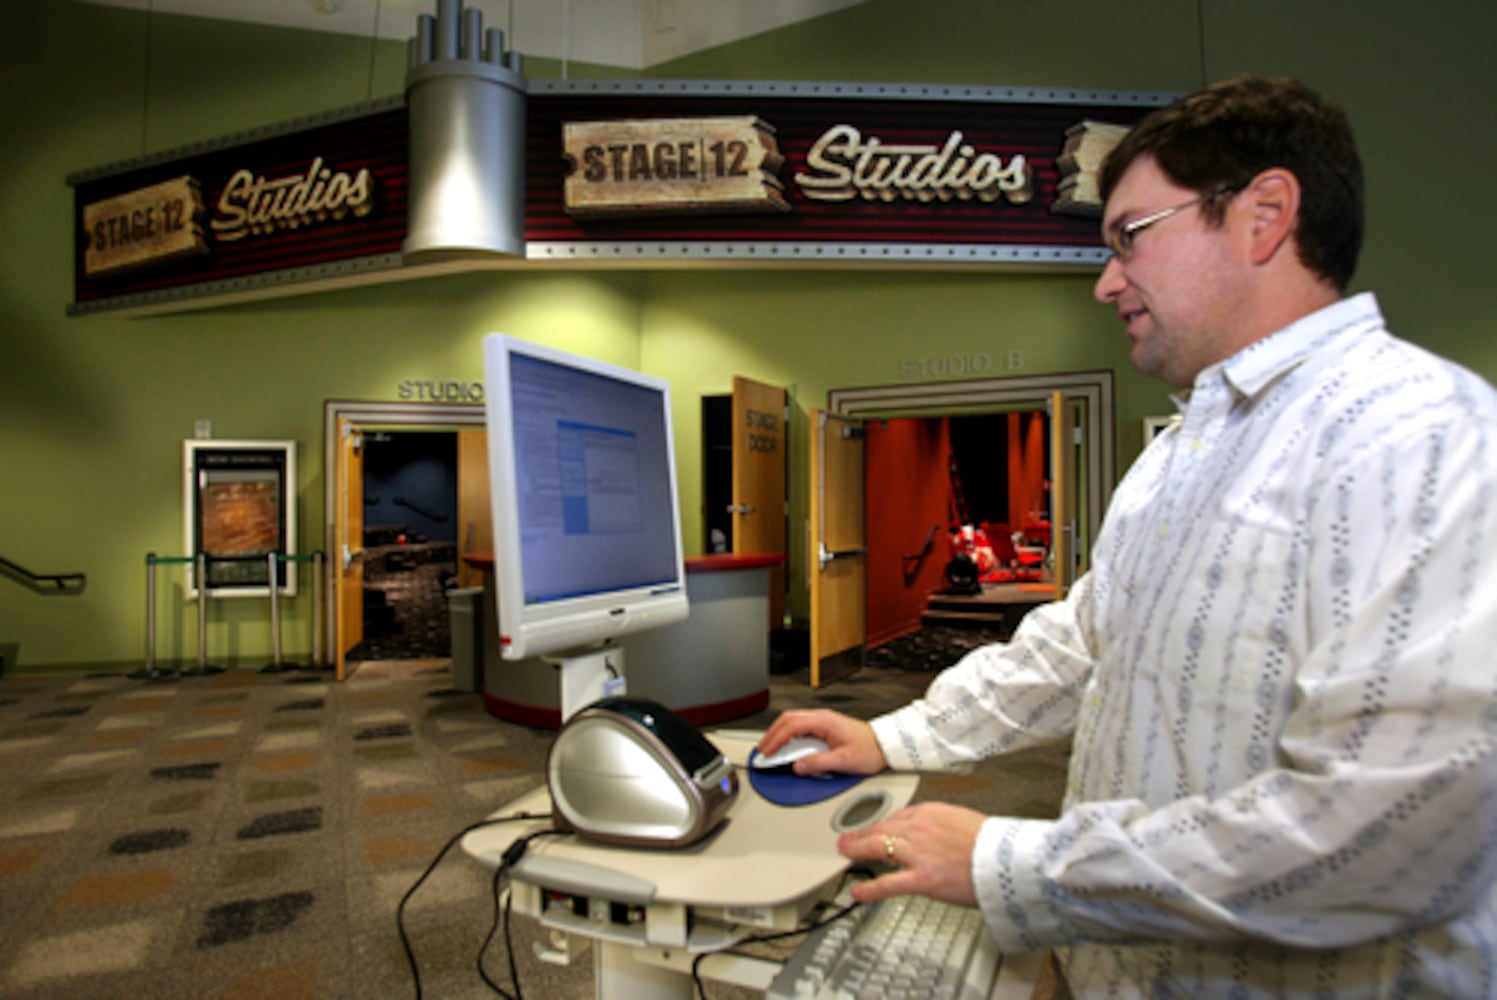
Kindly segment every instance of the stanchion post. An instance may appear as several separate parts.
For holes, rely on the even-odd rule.
[[[155,670],[156,624],[155,553],[147,553],[146,560],[147,577],[146,598],[146,651],[145,670],[147,674],[153,674]]]
[[[198,636],[197,666],[193,668],[185,669],[180,672],[182,676],[204,676],[223,672],[222,668],[207,666],[207,593],[208,589],[206,572],[207,558],[205,553],[197,552],[195,558],[195,581],[197,588]]]
[[[312,664],[319,669],[326,668],[327,660],[324,654],[325,639],[323,618],[324,614],[323,601],[323,575],[324,569],[322,552],[318,550],[313,553],[313,621]]]
[[[321,586],[322,556],[321,552],[316,552],[311,555],[282,555],[281,560],[295,564],[309,562],[313,563],[313,574],[312,595],[313,607],[312,634],[310,654],[306,663],[288,664],[284,669],[315,671],[326,669],[321,658],[323,644],[321,606]]]
[[[333,669],[329,659],[324,655],[326,640],[324,627],[323,584],[323,553],[319,550],[312,553],[313,571],[313,626],[312,649],[309,668],[319,671]]]
[[[199,671],[207,670],[206,657],[207,625],[206,618],[207,594],[206,557],[204,553],[198,552],[195,563],[197,590],[197,617],[198,633],[197,666]]]
[[[129,678],[159,681],[176,680],[174,675],[156,669],[156,591],[155,568],[157,564],[157,558],[154,551],[146,554],[146,645],[145,664],[143,669],[129,674]]]
[[[268,583],[270,607],[270,619],[272,650],[272,662],[261,668],[261,672],[270,673],[283,672],[292,668],[283,663],[281,640],[281,621],[279,601],[278,570],[278,561],[279,553],[272,551],[268,554]]]

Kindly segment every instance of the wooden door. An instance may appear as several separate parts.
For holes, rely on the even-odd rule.
[[[786,394],[784,389],[735,376],[732,397],[732,551],[738,554],[786,554]],[[769,628],[779,628],[783,623],[786,599],[785,567],[783,563],[769,570]]]
[[[483,586],[482,571],[467,564],[463,557],[476,552],[493,553],[492,512],[490,502],[487,441],[485,430],[458,430],[457,434],[458,570],[459,585],[466,588]]]
[[[811,604],[810,653],[811,685],[815,687],[856,670],[863,665],[866,636],[866,572],[863,422],[814,409],[811,414],[811,498],[809,571]]]
[[[336,566],[336,621],[335,664],[336,678],[341,681],[346,678],[346,654],[363,639],[364,614],[363,595],[364,584],[363,549],[364,511],[363,482],[363,432],[350,421],[340,418],[337,422],[337,503],[334,534],[337,541],[337,550],[333,556]]]
[[[1085,402],[1056,391],[1050,400],[1051,434],[1051,495],[1052,555],[1057,599],[1064,598],[1078,575],[1086,570],[1091,540],[1086,534],[1080,514],[1080,499],[1085,495],[1086,441]]]

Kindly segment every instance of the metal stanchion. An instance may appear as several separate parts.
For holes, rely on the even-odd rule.
[[[323,632],[321,597],[322,552],[316,552],[309,556],[269,553],[270,606],[272,641],[272,662],[261,668],[261,672],[276,673],[291,671],[318,671],[328,669],[322,662]],[[280,608],[280,589],[277,569],[279,563],[293,564],[289,572],[296,572],[295,564],[311,561],[314,565],[313,580],[313,629],[311,654],[307,663],[303,664],[287,662],[282,656],[282,618]]]
[[[279,604],[279,592],[278,563],[279,553],[273,551],[268,554],[268,580],[272,650],[272,662],[261,668],[262,673],[278,673],[296,669],[283,662],[281,640],[281,620]]]
[[[146,655],[143,669],[128,674],[128,678],[161,682],[178,680],[174,673],[156,669],[156,592],[155,569],[158,559],[154,553],[147,553],[146,560],[147,577],[146,598]]]
[[[328,671],[334,669],[332,664],[324,655],[325,638],[324,627],[324,610],[322,598],[323,580],[323,554],[320,550],[311,554],[310,558],[313,564],[313,631],[311,655],[309,664],[298,669],[313,671]]]
[[[330,670],[334,668],[329,658],[325,655],[327,634],[324,620],[325,610],[323,602],[324,572],[324,563],[323,554],[320,550],[313,553],[313,647],[312,666],[320,670]]]
[[[205,676],[223,673],[223,668],[207,666],[206,659],[207,625],[206,615],[207,600],[206,555],[200,551],[195,558],[198,619],[198,639],[197,666],[180,670],[180,676]]]

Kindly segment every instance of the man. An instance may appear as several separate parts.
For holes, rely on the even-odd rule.
[[[1179,389],[1180,418],[1151,444],[1118,487],[1085,574],[1066,600],[1030,612],[1010,643],[976,650],[937,678],[923,699],[868,724],[826,711],[786,712],[760,742],[770,753],[793,734],[818,734],[831,748],[798,763],[800,771],[952,768],[1059,736],[1073,737],[1067,794],[1057,821],[1011,820],[940,803],[920,803],[840,841],[847,857],[894,862],[894,870],[854,890],[861,900],[913,892],[978,906],[1004,950],[1055,949],[1076,996],[1497,996],[1497,397],[1481,379],[1389,334],[1371,294],[1344,298],[1362,238],[1362,170],[1345,116],[1294,81],[1243,78],[1212,87],[1151,115],[1124,137],[1103,170],[1103,237],[1114,251],[1094,289],[1123,322],[1134,366]]]

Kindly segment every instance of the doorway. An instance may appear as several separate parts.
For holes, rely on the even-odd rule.
[[[482,404],[387,403],[331,400],[324,403],[324,538],[329,584],[324,591],[324,620],[335,624],[328,632],[337,679],[346,678],[348,662],[378,656],[405,659],[404,650],[416,648],[385,633],[404,624],[400,616],[441,616],[423,626],[422,651],[435,648],[448,624],[447,590],[472,585],[474,571],[463,562],[464,553],[492,550],[489,522],[484,408]],[[391,598],[417,601],[416,609],[391,608]],[[440,481],[433,489],[418,483],[433,476]]]
[[[345,653],[348,660],[426,660],[450,657],[453,652],[447,593],[458,588],[458,433],[450,430],[378,429],[363,432],[362,493],[364,508],[362,522],[363,562],[362,639]]]
[[[865,483],[867,644],[872,649],[925,627],[960,634],[953,639],[1006,639],[1025,610],[1055,596],[1051,557],[1051,481],[1048,414],[1040,410],[939,417],[911,417],[869,421],[864,425]]]
[[[1115,443],[1112,371],[831,390],[826,413],[812,413],[811,526],[811,684],[817,686],[865,663],[870,631],[867,616],[869,565],[863,443],[865,422],[910,417],[952,417],[989,413],[1042,412],[1048,415],[1048,469],[1053,488],[1050,498],[1050,562],[1056,596],[1063,596],[1071,580],[1084,569],[1088,546],[1096,533],[1115,480]],[[909,529],[926,537],[881,558],[899,560],[945,543],[934,535],[944,516]]]
[[[786,389],[734,375],[731,395],[703,395],[701,405],[703,451],[701,456],[704,505],[703,552],[787,556],[787,464],[788,418]],[[778,646],[788,641],[784,636],[787,576],[784,561],[770,568],[768,623],[772,644]]]

